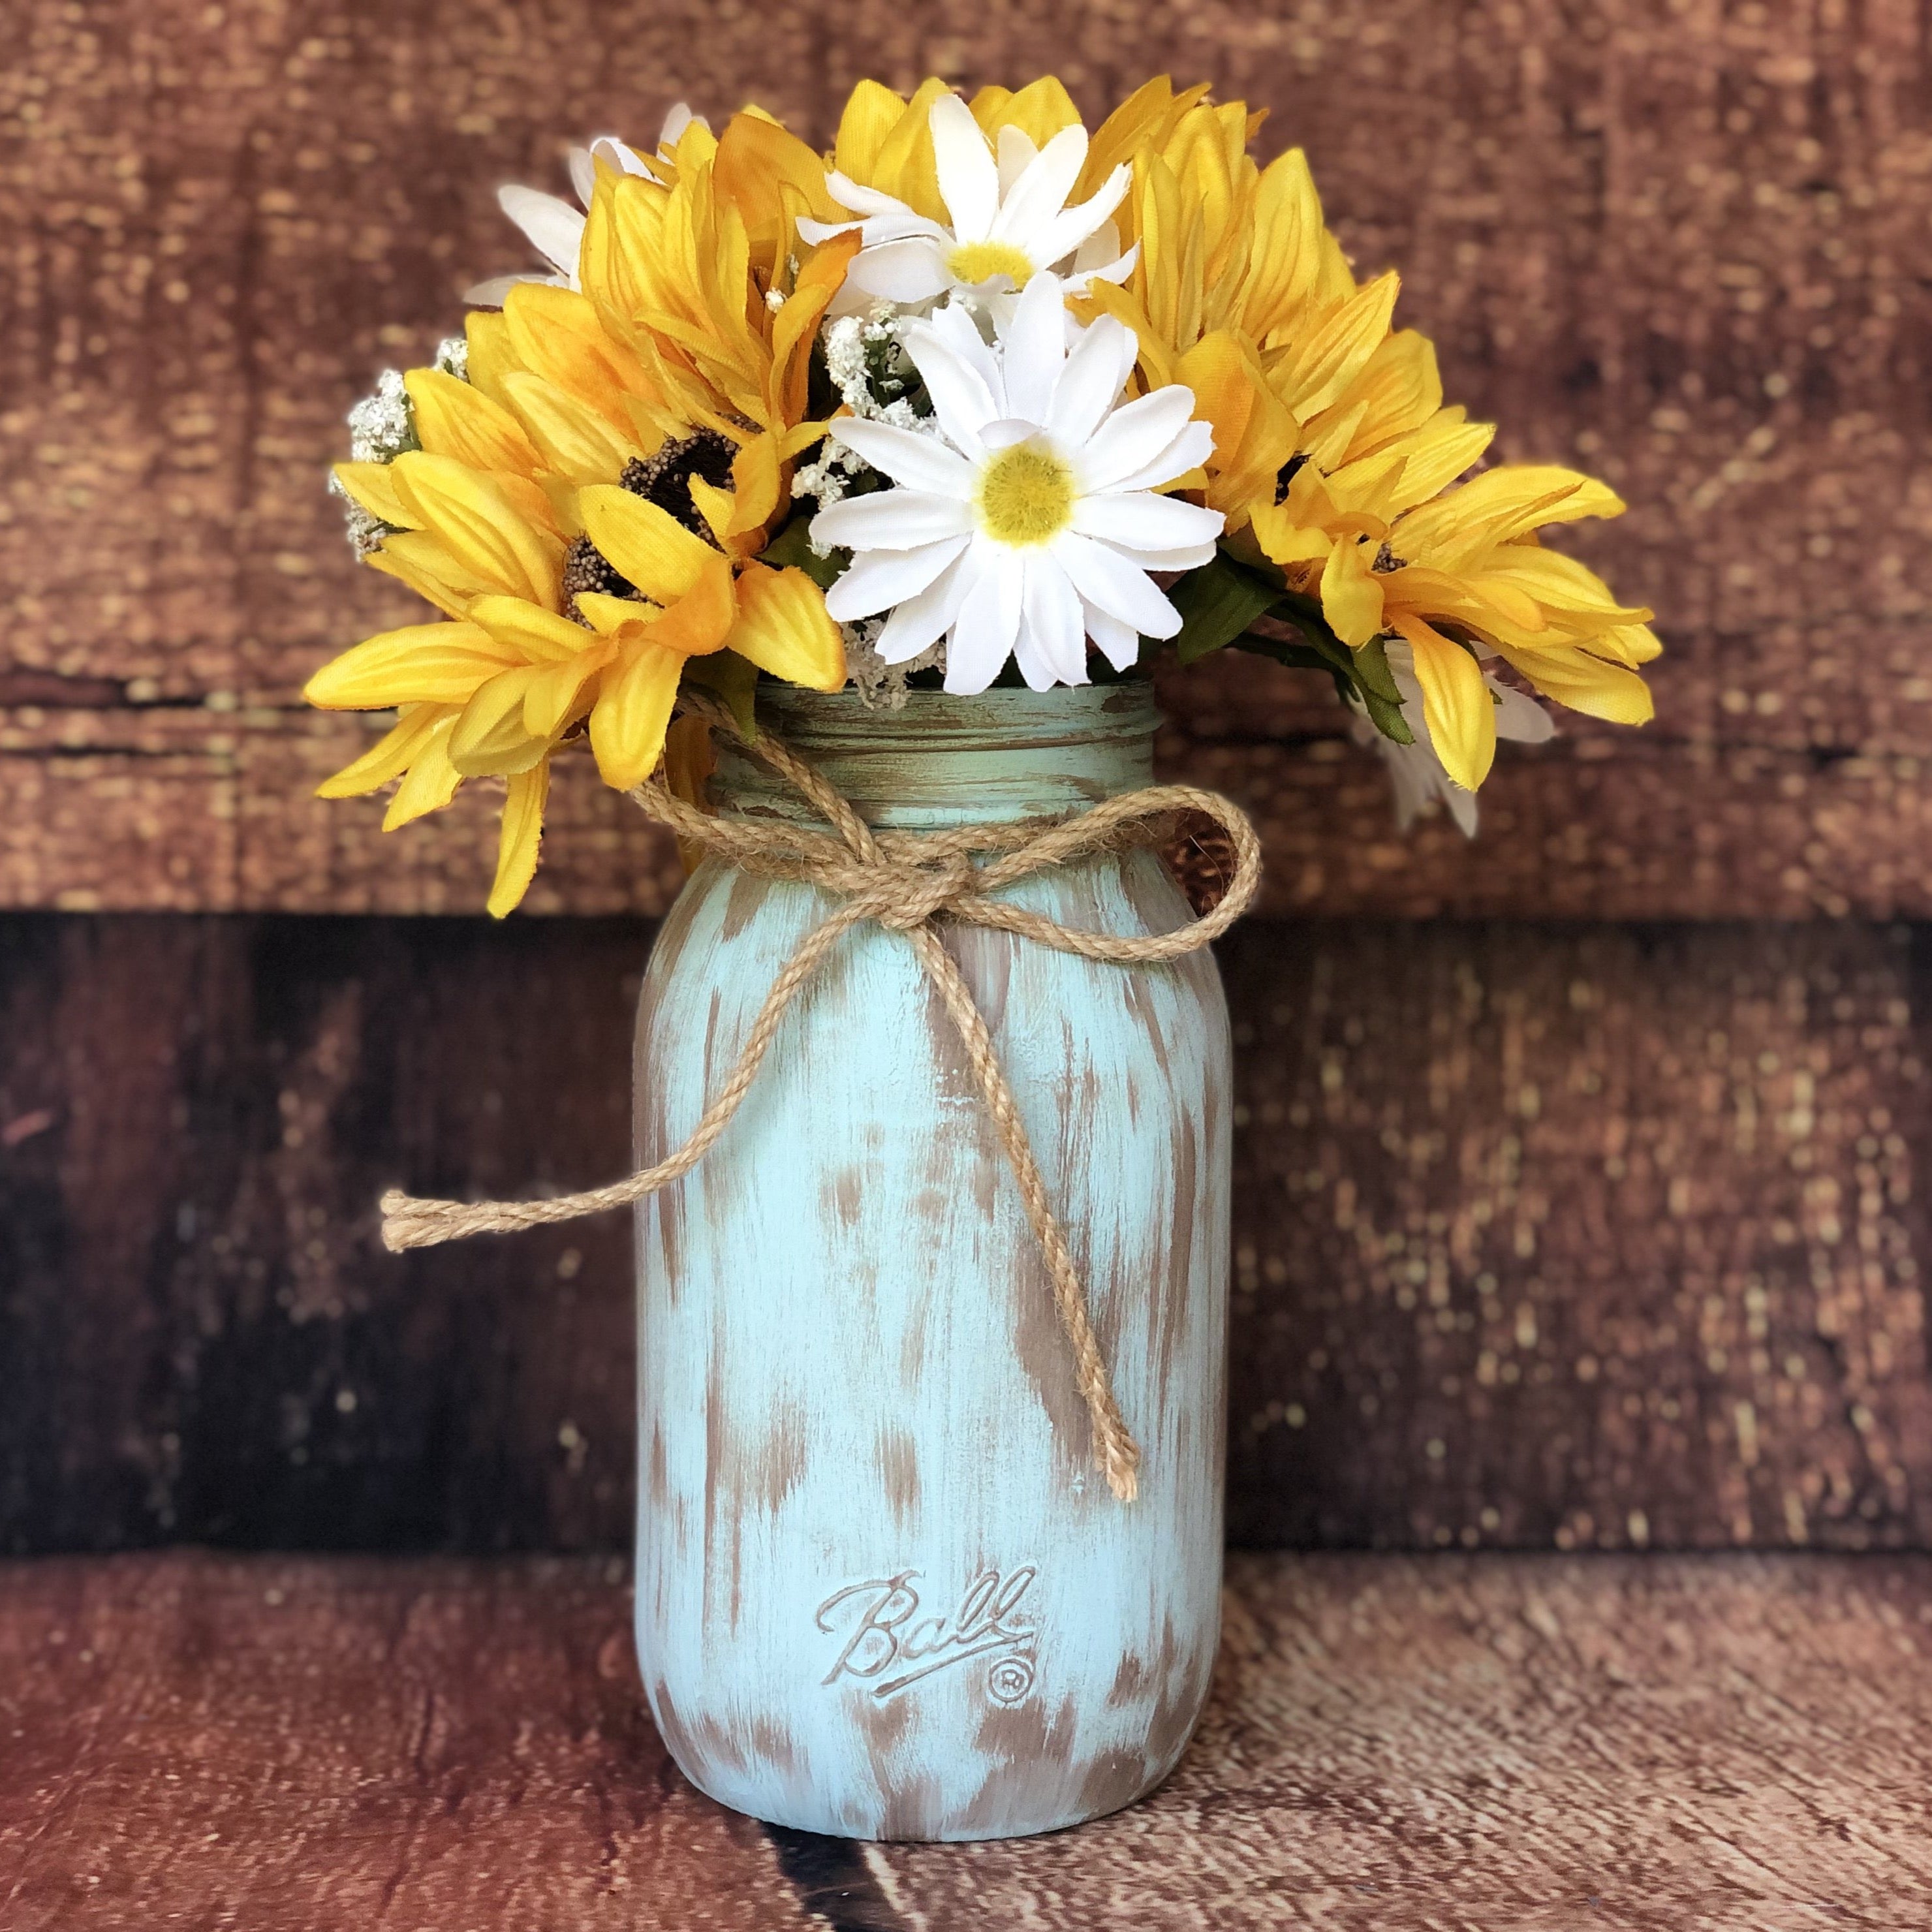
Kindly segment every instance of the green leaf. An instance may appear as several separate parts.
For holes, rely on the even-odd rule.
[[[850,565],[850,553],[838,550],[822,556],[814,552],[808,536],[809,515],[802,513],[794,516],[768,543],[758,560],[776,568],[795,567],[802,570],[823,589],[829,588]]]
[[[1185,665],[1239,639],[1256,620],[1268,613],[1281,596],[1281,589],[1219,551],[1213,560],[1180,578],[1168,592],[1169,600],[1182,616],[1182,626],[1174,640],[1179,661]]]
[[[1400,698],[1393,704],[1377,692],[1358,683],[1357,692],[1364,708],[1372,722],[1382,735],[1398,744],[1409,745],[1415,742],[1413,731],[1406,721]]]
[[[1365,693],[1372,692],[1383,701],[1400,710],[1404,700],[1394,681],[1387,660],[1384,638],[1379,633],[1354,652],[1356,681]]]

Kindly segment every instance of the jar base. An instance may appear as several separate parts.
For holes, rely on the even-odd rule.
[[[738,1787],[733,1778],[716,1776],[710,1767],[702,1776],[680,1760],[675,1750],[667,1746],[681,1774],[700,1793],[722,1805],[768,1826],[865,1843],[974,1843],[1028,1838],[1071,1829],[1115,1814],[1154,1793],[1172,1774],[1188,1748],[1191,1736],[1159,1770],[1114,1787],[1097,1802],[1030,1818],[1008,1816],[986,1819],[919,1816],[922,1808],[916,1795],[881,1794],[878,1823],[869,1826],[849,1814],[841,1814],[819,1794],[777,1793]]]

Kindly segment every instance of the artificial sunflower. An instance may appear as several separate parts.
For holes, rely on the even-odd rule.
[[[567,739],[584,732],[606,783],[628,790],[657,764],[680,679],[695,660],[706,680],[737,692],[757,670],[827,688],[844,681],[843,648],[817,586],[803,574],[732,556],[710,533],[693,495],[708,453],[700,437],[650,436],[659,394],[633,356],[604,334],[587,298],[566,288],[528,284],[510,290],[501,316],[472,316],[465,370],[412,370],[405,379],[412,448],[338,468],[338,482],[376,532],[364,560],[416,588],[454,621],[391,632],[356,647],[316,674],[306,694],[325,708],[404,708],[395,729],[322,789],[330,797],[365,792],[400,777],[386,827],[447,804],[464,777],[498,776],[508,788],[490,910],[501,916],[519,902],[536,870],[551,758]]]

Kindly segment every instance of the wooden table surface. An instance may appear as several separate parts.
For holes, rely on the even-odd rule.
[[[236,1928],[250,1932],[590,1932],[826,1926],[874,1932],[1132,1926],[1144,1932],[1302,1925],[1391,1932],[1924,1928],[1932,1907],[1932,1557],[1235,1556],[1216,1687],[1199,1734],[1170,1784],[1142,1806],[1072,1833],[996,1845],[865,1846],[766,1829],[702,1798],[672,1767],[640,1706],[622,1566],[599,1558],[494,1562],[171,1554],[0,1566],[0,1922],[11,1932]]]

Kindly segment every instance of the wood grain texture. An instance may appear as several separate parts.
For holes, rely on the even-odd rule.
[[[1932,1548],[1932,1391],[1924,1353],[1928,964],[1922,936],[1858,926],[1594,931],[1587,928],[1247,924],[1220,949],[1238,1035],[1230,1526],[1246,1543]],[[108,1549],[184,1538],[254,1546],[620,1549],[632,1532],[632,1269],[624,1217],[393,1258],[375,1244],[374,1202],[384,1186],[501,1196],[598,1184],[627,1170],[631,1020],[650,929],[641,922],[13,915],[0,920],[0,1550]]]
[[[194,0],[19,0],[17,50],[0,79],[0,903],[130,908],[446,910],[478,904],[487,873],[488,800],[385,841],[372,808],[313,802],[313,782],[360,742],[354,724],[304,716],[293,693],[322,658],[415,607],[350,562],[320,475],[342,445],[341,415],[385,363],[420,359],[458,318],[463,286],[519,259],[491,190],[506,177],[560,185],[562,147],[593,128],[647,131],[680,95],[716,114],[754,97],[816,137],[862,73],[906,85],[929,68],[970,83],[1059,70],[1090,114],[1153,70],[1206,77],[1273,110],[1264,147],[1302,142],[1358,262],[1404,270],[1404,318],[1436,334],[1451,392],[1504,424],[1503,455],[1586,462],[1628,495],[1631,516],[1573,539],[1630,596],[1655,604],[1672,651],[1656,678],[1661,722],[1636,740],[1582,723],[1552,752],[1504,756],[1475,853],[1443,829],[1396,841],[1371,756],[1346,746],[1322,692],[1226,664],[1169,684],[1171,768],[1226,784],[1261,808],[1273,851],[1275,909],[1412,914],[1586,910],[1612,916],[1922,913],[1932,901],[1923,747],[1932,725],[1923,557],[1932,524],[1925,348],[1932,312],[1932,54],[1915,0],[1799,6],[1396,0],[1170,8],[1086,0],[1043,14],[1014,0],[758,9],[692,0],[613,14],[578,0],[395,8],[242,0],[216,14]],[[662,912],[674,873],[636,814],[577,770],[563,784],[533,910]]]
[[[396,1566],[373,1561],[244,1562],[180,1554],[148,1560],[7,1566],[0,1578],[0,1916],[11,1932],[96,1932],[165,1924],[296,1932],[379,1927],[533,1932],[814,1926],[756,1826],[704,1800],[676,1772],[641,1706],[618,1562]]]
[[[1234,1557],[1219,1672],[1204,1721],[1174,1776],[1143,1804],[1076,1832],[1004,1845],[861,1847],[758,1829],[701,1798],[674,1773],[641,1710],[621,1571],[589,1562],[326,1562],[172,1555],[0,1567],[0,1902],[10,1932],[134,1932],[159,1924],[247,1926],[251,1932],[359,1932],[370,1926],[508,1932],[624,1926],[655,1932],[957,1932],[995,1924],[1070,1932],[1128,1922],[1155,1932],[1318,1926],[1348,1932],[1796,1932],[1818,1924],[1895,1932],[1932,1918],[1932,1568],[1923,1558]]]

